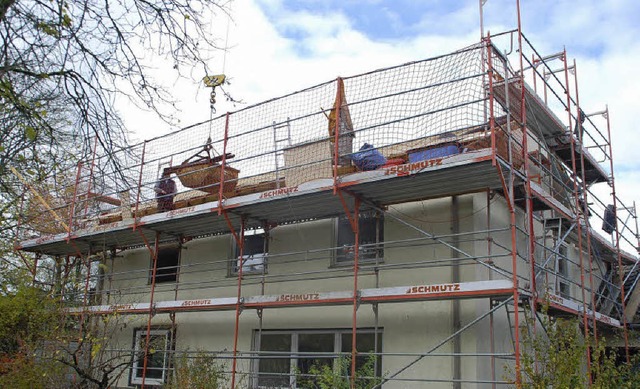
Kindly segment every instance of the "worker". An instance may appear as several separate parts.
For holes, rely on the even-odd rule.
[[[158,212],[163,212],[173,210],[174,206],[173,202],[177,189],[175,181],[171,178],[171,174],[163,171],[162,177],[160,179],[155,185],[154,190],[156,194],[157,206]]]

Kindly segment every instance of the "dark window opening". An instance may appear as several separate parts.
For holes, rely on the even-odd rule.
[[[261,229],[251,231],[245,231],[243,252],[242,261],[242,269],[243,275],[248,274],[253,274],[266,272],[267,256],[268,249],[267,246],[268,240],[266,237],[265,232]],[[239,246],[234,242],[234,257],[231,262],[230,275],[237,275],[238,273],[241,261]]]
[[[171,282],[176,282],[179,268],[180,250],[181,249],[177,246],[160,247],[158,251],[156,274],[155,281],[156,283]],[[151,262],[150,277],[149,275],[150,282],[153,275],[153,259]]]
[[[384,233],[384,220],[383,215],[376,212],[364,212],[359,215],[358,221],[359,237],[359,260],[370,261],[383,256],[383,251],[382,244]],[[347,217],[345,216],[339,216],[337,224],[337,245],[335,259],[335,263],[346,263],[354,261],[355,257],[355,234]]]
[[[566,298],[570,297],[569,271],[569,262],[567,257],[568,253],[568,249],[565,245],[561,245],[558,249],[558,253],[557,270],[559,276],[558,279],[558,292],[560,296]]]

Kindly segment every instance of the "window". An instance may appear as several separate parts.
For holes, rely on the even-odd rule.
[[[150,331],[148,352],[145,356],[146,332],[146,327],[134,330],[134,354],[131,377],[131,384],[142,384],[143,373],[144,371],[145,385],[159,386],[165,384],[169,371],[170,354],[173,349],[173,332],[169,329],[161,329],[157,328]],[[146,358],[146,372],[144,368]]]
[[[265,238],[265,231],[262,229],[257,229],[255,230],[245,231],[244,240],[242,268],[243,275],[252,274],[261,274],[266,271],[267,250],[268,239]],[[230,271],[230,275],[237,275],[241,261],[240,258],[240,251],[234,239],[233,244],[234,257],[231,261]]]
[[[158,253],[156,274],[155,281],[156,283],[171,282],[177,281],[177,277],[179,264],[180,250],[179,246],[164,246],[159,248]],[[151,283],[153,272],[153,257],[151,261],[149,273],[149,283]]]
[[[313,387],[312,381],[313,377],[305,376],[313,365],[332,365],[339,353],[350,353],[352,349],[352,333],[350,329],[337,330],[264,331],[260,332],[256,331],[254,338],[254,349],[260,351],[260,358],[255,362],[253,367],[257,383],[252,387],[265,388],[300,388]],[[377,338],[378,348],[375,347],[376,335],[374,329],[358,330],[356,339],[357,343],[356,347],[359,353],[382,352],[382,334],[379,329]],[[360,368],[368,359],[368,355],[358,355],[355,367]],[[376,376],[381,376],[382,369],[380,355],[377,359]]]
[[[383,252],[382,247],[379,243],[383,241],[384,231],[384,222],[383,215],[373,211],[360,213],[358,220],[360,239],[359,260],[370,261],[383,256]],[[349,220],[346,216],[341,216],[337,219],[336,240],[335,264],[348,263],[353,262],[355,257],[354,247],[355,239],[355,234],[351,227]]]
[[[567,257],[567,253],[568,251],[566,245],[561,245],[558,250],[557,264],[558,284],[558,292],[560,296],[566,298],[570,297],[569,268],[568,270],[569,261]]]

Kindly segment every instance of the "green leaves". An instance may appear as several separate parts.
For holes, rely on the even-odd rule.
[[[189,350],[185,350],[180,357],[175,358],[174,363],[173,375],[170,377],[165,389],[195,388],[206,388],[215,389],[228,387],[226,376],[225,377],[226,366],[217,359],[215,355],[203,351],[189,352]]]
[[[57,28],[57,25],[52,23],[43,22],[39,22],[36,26],[37,28],[46,34],[53,37],[58,38],[60,37],[60,34]]]
[[[53,22],[41,21],[36,25],[38,29],[42,31],[46,34],[56,38],[61,38],[61,29],[69,29],[72,25],[72,20],[68,13],[64,9],[60,15],[60,19]]]
[[[30,126],[27,126],[25,129],[25,136],[26,136],[28,140],[32,141],[36,141],[35,140],[37,136],[37,130],[34,128]]]
[[[69,28],[72,26],[72,22],[70,17],[65,11],[62,16],[61,26],[66,27],[64,28]]]
[[[531,317],[526,320],[530,323],[526,328],[533,328],[536,324],[542,324],[544,331],[540,329],[534,333],[526,329],[522,331],[522,347],[521,362],[522,384],[519,388],[530,389],[563,388],[580,388],[589,387],[601,389],[636,388],[640,387],[640,373],[632,367],[638,365],[637,360],[629,364],[616,362],[617,352],[617,347],[608,347],[604,338],[595,341],[592,336],[585,338],[578,319],[566,319],[551,317],[545,311],[541,315],[541,323],[536,323]],[[504,365],[508,380],[515,382],[515,372],[512,365]],[[591,357],[591,363],[587,364],[587,353],[589,349]],[[591,384],[588,383],[591,376]]]
[[[351,361],[350,357],[341,356],[335,360],[334,364],[327,364],[320,361],[313,363],[309,370],[308,374],[302,374],[298,371],[298,382],[302,387],[312,389],[351,389],[351,383],[350,376]],[[369,355],[364,364],[357,369],[354,384],[354,389],[368,389],[376,387],[383,383],[385,377],[378,377],[376,374],[376,357],[373,355]]]

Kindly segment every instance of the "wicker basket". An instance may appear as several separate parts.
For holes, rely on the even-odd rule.
[[[219,186],[221,175],[221,165],[214,163],[210,160],[201,160],[193,162],[184,163],[172,169],[178,176],[182,185],[189,188],[201,190],[211,194],[215,194],[219,192]],[[240,170],[226,166],[224,170],[224,174],[223,193],[233,192],[237,184],[237,180]]]
[[[522,148],[523,134],[522,130],[514,126],[512,129],[512,134],[514,141],[511,145],[511,160],[515,169],[520,169],[523,164]],[[509,139],[505,132],[499,129],[496,129],[496,154],[506,161],[509,161]],[[477,150],[491,147],[491,138],[490,133],[486,133],[486,135],[463,143],[463,146],[471,150]]]

